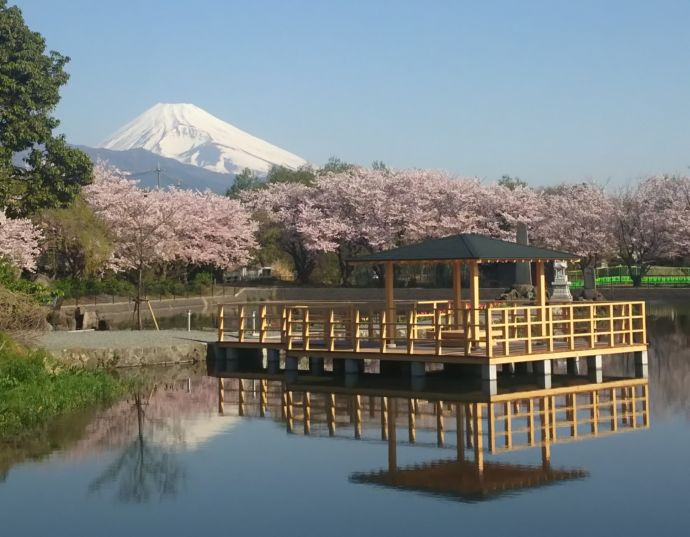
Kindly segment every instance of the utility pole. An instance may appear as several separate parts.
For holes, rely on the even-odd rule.
[[[162,170],[161,170],[160,166],[160,162],[158,161],[156,170],[155,170],[157,174],[157,189],[160,189],[160,175]]]

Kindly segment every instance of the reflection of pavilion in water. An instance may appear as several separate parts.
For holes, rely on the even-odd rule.
[[[218,379],[219,412],[226,415],[270,417],[285,423],[288,433],[353,438],[359,440],[385,441],[388,445],[388,468],[381,470],[352,474],[353,481],[471,500],[483,499],[506,491],[531,488],[559,481],[587,477],[587,472],[580,469],[559,469],[551,467],[551,449],[554,445],[649,427],[648,383],[646,379],[605,379],[601,384],[567,376],[556,377],[550,390],[517,380],[495,395],[488,395],[478,389],[443,380],[428,383],[424,391],[416,391],[391,379],[365,378],[356,387],[349,387],[336,377],[299,377],[291,382],[279,374],[232,372]],[[435,434],[433,445],[454,452],[454,458],[406,466],[398,466],[397,448],[399,444],[430,446],[417,438]],[[528,465],[493,461],[486,457],[521,449],[541,449],[541,465]],[[400,438],[400,430],[407,427],[407,438]]]

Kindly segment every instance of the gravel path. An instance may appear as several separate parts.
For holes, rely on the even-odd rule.
[[[49,350],[77,349],[95,349],[110,348],[114,349],[160,347],[169,347],[183,344],[216,341],[217,333],[213,331],[160,330],[124,331],[84,331],[76,332],[60,331],[48,332],[40,335],[36,340],[36,345]]]

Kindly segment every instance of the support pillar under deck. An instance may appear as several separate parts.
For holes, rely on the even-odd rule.
[[[635,373],[636,378],[648,378],[648,350],[638,351],[634,353],[634,357]]]
[[[266,349],[267,370],[269,374],[274,374],[279,372],[280,368],[280,351],[277,349]]]
[[[537,382],[540,388],[549,389],[552,385],[552,364],[551,360],[540,360],[533,363],[535,373],[537,377]]]
[[[316,376],[323,376],[325,371],[324,359],[319,357],[309,357],[309,366],[310,374]]]
[[[566,366],[567,374],[571,376],[579,376],[581,373],[581,368],[580,359],[576,357],[571,358],[566,358]]]
[[[587,375],[590,381],[597,383],[603,382],[603,362],[602,355],[596,355],[592,356],[587,356]]]
[[[482,390],[486,395],[496,395],[498,390],[497,389],[497,366],[493,364],[482,364],[480,367],[481,372],[481,376]]]

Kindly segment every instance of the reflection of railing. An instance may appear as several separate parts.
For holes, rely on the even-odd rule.
[[[547,448],[552,445],[650,427],[648,382],[642,379],[614,380],[599,384],[588,384],[498,395],[486,402],[444,401],[432,399],[430,394],[421,393],[419,398],[396,398],[376,395],[362,395],[353,390],[329,392],[328,388],[286,387],[283,381],[219,378],[219,411],[227,414],[271,416],[285,422],[290,432],[298,432],[298,427],[306,434],[314,434],[316,425],[324,425],[329,436],[335,436],[339,427],[351,428],[355,439],[363,438],[367,428],[374,426],[384,441],[389,433],[390,402],[397,399],[396,411],[394,420],[408,428],[408,442],[416,443],[418,430],[435,431],[437,445],[446,446],[446,433],[455,432],[457,447],[498,453],[526,448]]]
[[[648,384],[644,381],[616,381],[603,386],[585,386],[551,391],[549,396],[539,398],[507,396],[504,401],[498,401],[487,404],[487,417],[489,450],[493,453],[587,438],[630,429],[645,428],[649,426],[649,409]]]
[[[452,355],[462,354],[492,358],[516,355],[545,354],[564,351],[640,346],[646,344],[645,302],[594,302],[563,304],[551,304],[544,306],[516,304],[509,305],[485,304],[474,310],[465,303],[456,310],[449,301],[424,301],[396,305],[392,313],[376,303],[270,303],[219,305],[218,337],[221,342],[228,336],[241,343],[276,344],[288,350],[313,350],[378,353]]]

